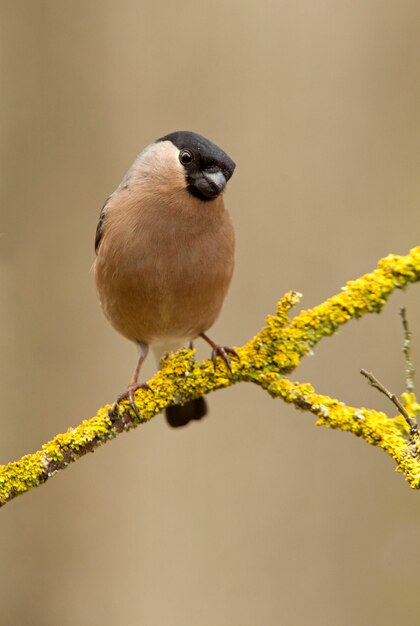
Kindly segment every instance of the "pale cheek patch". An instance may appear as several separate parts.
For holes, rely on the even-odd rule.
[[[154,145],[147,155],[148,159],[148,172],[147,181],[154,195],[167,196],[172,196],[178,193],[187,187],[183,168],[179,160],[179,150],[170,141],[166,141]]]

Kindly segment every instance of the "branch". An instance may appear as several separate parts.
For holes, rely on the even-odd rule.
[[[418,457],[418,442],[420,441],[420,437],[417,423],[415,419],[411,417],[401,402],[396,395],[388,390],[373,374],[363,369],[359,372],[367,378],[370,385],[385,395],[394,404],[406,421],[409,427],[411,452],[413,456]]]
[[[411,351],[411,333],[409,329],[405,308],[401,308],[400,313],[402,321],[404,334],[404,338],[403,351],[405,359],[406,387],[406,393],[414,393],[414,381],[415,371],[412,360]]]
[[[303,311],[290,321],[289,312],[300,300],[300,294],[293,292],[286,293],[278,304],[276,315],[269,315],[262,330],[244,346],[236,349],[239,359],[232,358],[232,374],[228,371],[222,361],[218,360],[216,369],[209,359],[196,364],[193,350],[182,350],[162,361],[161,369],[148,383],[150,390],[140,389],[136,392],[135,401],[141,420],[137,419],[128,402],[103,406],[95,416],[44,444],[42,449],[19,460],[0,467],[0,505],[4,504],[16,496],[47,481],[54,474],[119,434],[151,419],[171,403],[180,403],[240,382],[250,382],[259,385],[274,397],[279,397],[299,409],[309,411],[318,417],[317,424],[350,432],[387,452],[396,462],[396,469],[404,474],[409,485],[415,489],[420,489],[420,461],[411,454],[408,444],[408,427],[403,417],[392,418],[370,409],[349,407],[330,397],[317,394],[310,384],[293,383],[285,377],[296,369],[303,357],[324,337],[332,335],[347,322],[366,314],[380,311],[393,291],[420,280],[420,247],[416,247],[406,256],[390,255],[379,261],[377,270],[348,283],[341,292],[311,310]]]

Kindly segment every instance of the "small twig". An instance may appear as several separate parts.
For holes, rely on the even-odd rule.
[[[369,384],[388,397],[408,423],[410,431],[410,442],[415,456],[418,456],[418,451],[417,442],[420,438],[417,422],[415,419],[410,416],[396,395],[391,392],[371,373],[361,368],[360,373],[367,378]]]
[[[404,307],[400,309],[400,315],[401,315],[404,333],[404,338],[403,351],[405,358],[406,387],[406,391],[409,393],[414,393],[414,383],[415,369],[412,361],[411,352],[411,332],[410,332],[406,315],[406,310]]]

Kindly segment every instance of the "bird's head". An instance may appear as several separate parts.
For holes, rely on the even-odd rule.
[[[171,144],[172,157],[177,159],[177,167],[182,171],[187,191],[201,200],[208,201],[215,199],[223,192],[235,168],[235,163],[222,149],[201,135],[190,131],[176,131],[158,139],[155,144],[159,151],[159,144],[163,145]]]

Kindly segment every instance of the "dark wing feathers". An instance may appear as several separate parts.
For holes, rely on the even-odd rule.
[[[96,230],[95,241],[95,252],[97,255],[99,248],[103,235],[104,231],[104,225],[106,217],[108,201],[109,201],[110,197],[109,197],[104,204],[101,210],[98,223]]]

